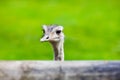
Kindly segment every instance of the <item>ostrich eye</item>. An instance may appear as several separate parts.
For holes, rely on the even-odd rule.
[[[57,30],[56,33],[56,34],[60,34],[61,32],[61,30]]]
[[[45,30],[43,28],[42,32],[45,33]]]

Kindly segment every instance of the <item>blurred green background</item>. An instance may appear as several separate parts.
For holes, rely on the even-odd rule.
[[[46,24],[58,24],[64,26],[65,40],[65,60],[119,60],[120,58],[120,0],[0,0],[0,60],[52,60],[53,58],[53,51],[51,45],[48,43],[40,43],[40,41],[39,40],[42,34],[41,29],[41,25]]]

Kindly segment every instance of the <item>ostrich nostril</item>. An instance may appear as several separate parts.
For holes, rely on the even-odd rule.
[[[49,37],[45,38],[48,39],[49,39]]]

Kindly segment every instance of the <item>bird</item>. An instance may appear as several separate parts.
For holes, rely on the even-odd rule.
[[[43,35],[41,39],[40,37],[40,42],[48,42],[52,45],[54,53],[54,60],[57,61],[64,61],[64,39],[63,26],[59,25],[51,24],[53,25],[42,25],[42,27]]]

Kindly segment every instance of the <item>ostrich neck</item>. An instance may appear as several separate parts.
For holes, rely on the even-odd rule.
[[[52,45],[54,50],[54,59],[60,61],[64,61],[64,48],[63,50],[64,45],[63,47],[64,41],[60,40],[62,41],[56,42],[51,42]]]

